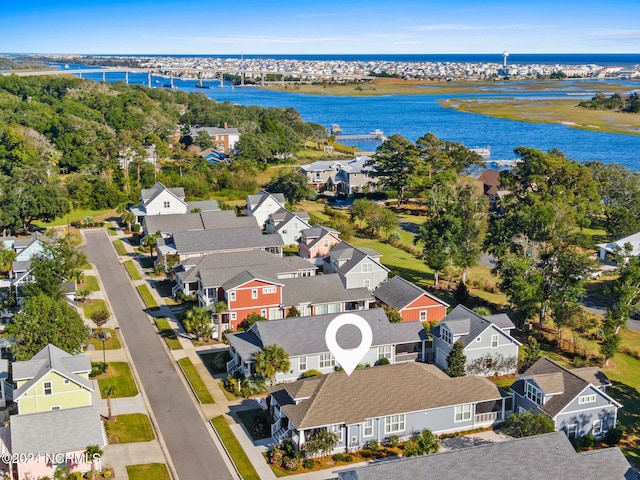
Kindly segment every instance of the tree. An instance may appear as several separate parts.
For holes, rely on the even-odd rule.
[[[316,195],[312,188],[308,185],[306,176],[301,170],[297,169],[284,168],[278,170],[274,178],[267,184],[265,188],[268,192],[275,193],[282,193],[290,204],[294,205],[305,199],[313,198]]]
[[[216,315],[216,325],[218,338],[218,342],[223,340],[222,331],[222,313],[228,310],[227,304],[223,301],[218,301],[214,303],[212,312]]]
[[[461,377],[466,375],[466,356],[464,353],[464,345],[458,341],[454,343],[454,344],[446,359],[448,365],[444,372],[451,377]]]
[[[404,456],[408,457],[424,455],[439,452],[440,446],[434,434],[429,429],[424,429],[418,434],[413,436],[408,449],[405,442]]]
[[[418,158],[418,150],[414,144],[410,141],[398,134],[394,134],[380,145],[371,159],[366,162],[366,166],[372,166],[374,169],[370,174],[379,178],[383,187],[396,190],[398,195],[398,206],[401,206],[404,201],[404,193],[411,177],[415,171]]]
[[[103,450],[97,445],[93,445],[91,446],[87,446],[84,452],[91,462],[91,478],[94,479],[95,477],[95,461],[100,459],[103,454]]]
[[[50,343],[70,353],[80,352],[82,345],[89,339],[89,332],[76,310],[63,300],[57,300],[49,297],[45,294],[41,293],[27,299],[22,308],[14,317],[14,323],[7,326],[7,331],[15,337],[16,343],[12,352],[18,360],[28,360],[43,348]]]
[[[5,273],[11,278],[12,267],[15,260],[17,256],[17,252],[11,248],[5,248],[0,244],[0,270]]]
[[[108,419],[110,422],[112,418],[111,399],[115,394],[116,392],[116,386],[112,384],[108,384],[102,389],[102,393],[104,397],[106,397],[107,401],[108,411]]]
[[[373,210],[380,207],[370,200],[363,198],[359,198],[355,199],[350,208],[350,212],[352,219],[358,220],[363,227],[364,223],[369,217]]]
[[[368,227],[377,235],[381,229],[384,233],[387,240],[391,231],[399,225],[399,220],[396,214],[391,210],[384,208],[379,208],[371,211],[367,219]]]
[[[136,219],[136,217],[131,211],[127,210],[121,214],[121,221],[122,223],[127,225],[127,229],[131,231],[131,225]]]
[[[162,237],[161,236],[160,232],[156,232],[156,233],[145,236],[142,244],[150,249],[150,256],[153,257],[153,249],[157,244],[157,239]]]
[[[466,273],[468,268],[474,266],[478,261],[483,250],[488,224],[488,204],[485,196],[478,193],[475,185],[465,184],[457,187],[456,191],[457,195],[456,206],[456,216],[460,219],[459,223],[460,227],[456,236],[456,240],[457,248],[453,255],[453,260],[456,265],[462,267],[462,283],[466,283]]]
[[[246,319],[242,322],[242,327],[246,329],[248,329],[256,323],[256,322],[260,321],[264,321],[268,320],[264,317],[260,315],[255,312],[252,312],[252,313],[248,315]]]
[[[339,435],[335,432],[331,432],[326,429],[321,429],[305,442],[304,446],[305,454],[312,457],[318,454],[322,454],[324,456],[328,455],[335,447],[339,441]]]
[[[92,311],[89,317],[95,323],[98,328],[100,328],[109,320],[110,314],[106,306]]]
[[[554,421],[545,413],[534,414],[528,411],[520,415],[512,414],[506,419],[501,428],[506,434],[517,438],[530,436],[553,432],[555,429]]]
[[[255,355],[256,365],[256,373],[264,378],[268,378],[273,386],[275,381],[275,377],[278,372],[285,372],[289,370],[290,366],[290,361],[288,353],[280,346],[276,344],[272,344],[268,345],[265,345],[261,351]]]
[[[541,352],[539,344],[535,337],[531,336],[528,336],[523,346],[524,353],[523,360],[521,366],[521,370],[524,371],[533,365],[541,356]]]
[[[211,330],[211,314],[204,307],[194,306],[185,312],[183,320],[183,324],[186,331],[189,333],[195,334],[198,341],[203,337],[210,336]]]
[[[298,308],[294,305],[292,305],[289,309],[289,310],[286,316],[287,318],[300,317],[301,313]]]
[[[388,318],[391,323],[397,323],[402,322],[402,317],[398,310],[394,308],[387,305],[383,305],[383,307],[384,311]]]

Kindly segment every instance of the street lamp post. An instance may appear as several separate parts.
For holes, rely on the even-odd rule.
[[[105,366],[106,368],[106,354],[105,343],[110,337],[110,333],[105,331],[104,331],[101,336],[102,343],[103,347],[103,363]]]

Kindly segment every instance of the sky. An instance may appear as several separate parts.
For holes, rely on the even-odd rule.
[[[129,0],[33,0],[26,2],[0,0],[0,53],[157,54],[377,54],[435,54],[494,53],[506,50],[518,53],[640,53],[640,0],[546,0],[534,1],[512,0],[367,0],[277,0],[205,1]]]

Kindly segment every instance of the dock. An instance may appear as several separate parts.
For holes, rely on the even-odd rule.
[[[376,130],[367,134],[341,135],[335,136],[337,142],[349,140],[362,141],[383,141],[388,140],[384,133],[380,130]]]

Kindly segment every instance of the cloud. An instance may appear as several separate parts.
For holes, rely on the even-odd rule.
[[[539,25],[517,24],[493,25],[454,24],[432,24],[428,25],[415,26],[413,29],[419,31],[464,31],[491,30],[497,32],[504,30],[521,30],[525,29],[529,30],[534,29],[548,29],[555,28],[555,25]]]

